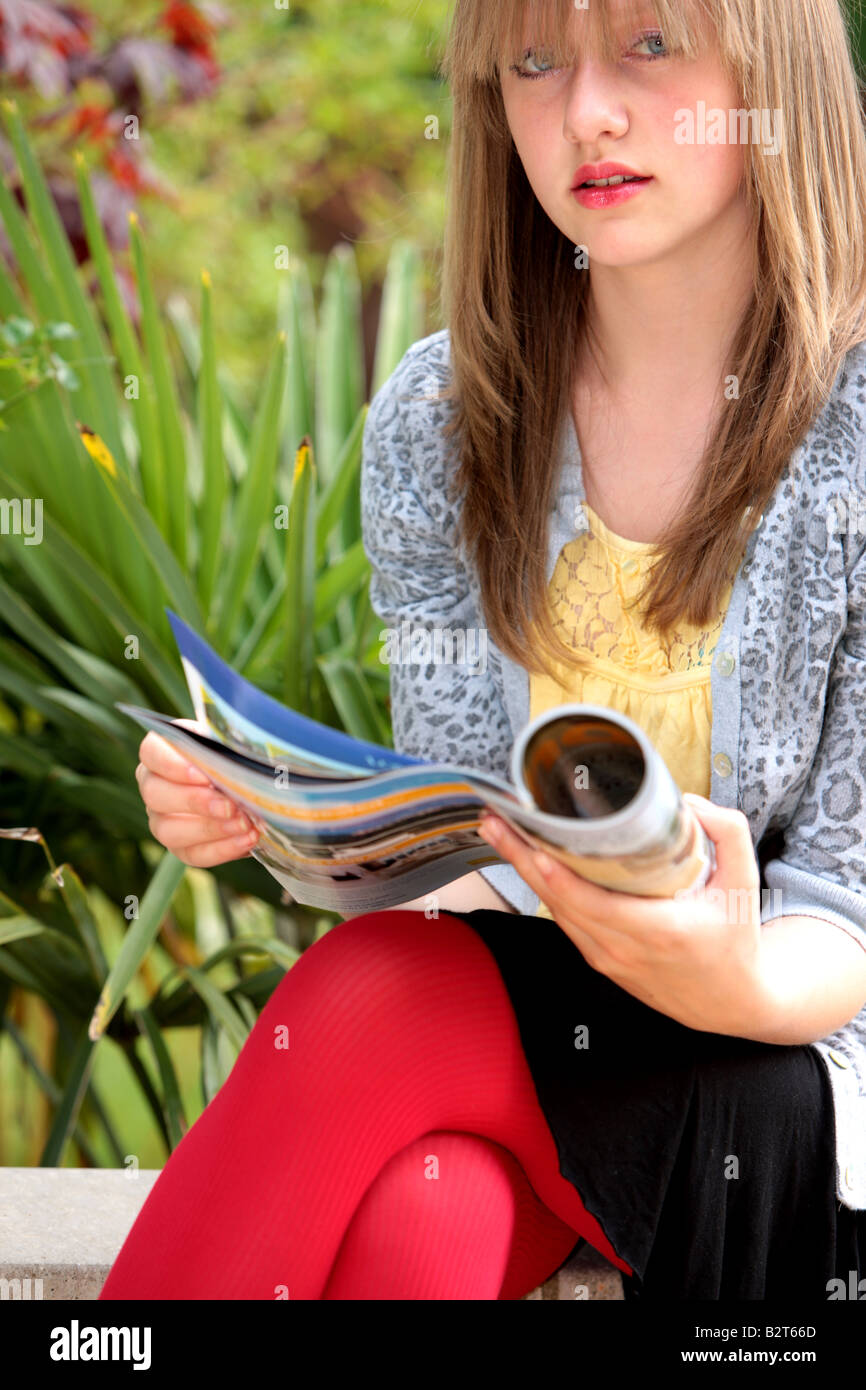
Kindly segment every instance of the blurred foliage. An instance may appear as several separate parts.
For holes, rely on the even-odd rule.
[[[353,243],[365,298],[382,279],[394,240],[410,241],[420,251],[428,300],[436,286],[444,221],[444,179],[451,103],[435,74],[435,37],[447,8],[445,0],[421,0],[410,7],[402,0],[326,0],[294,4],[289,12],[249,0],[235,8],[236,23],[218,44],[224,72],[218,100],[180,108],[153,136],[157,165],[183,190],[180,206],[148,203],[143,217],[157,254],[153,268],[159,292],[173,282],[190,283],[203,262],[236,290],[223,314],[217,346],[242,389],[255,387],[254,347],[272,332],[276,247],[284,245],[305,255],[314,287],[321,284],[327,253],[343,239]],[[369,356],[379,301],[372,296],[364,323]],[[440,119],[439,140],[424,138],[429,115]]]
[[[120,288],[135,319],[132,276],[128,263],[126,214],[135,205],[149,242],[152,277],[158,300],[171,306],[207,265],[215,282],[233,284],[215,326],[218,352],[248,406],[260,380],[260,344],[273,334],[280,246],[305,257],[314,290],[320,289],[329,251],[346,241],[354,246],[362,292],[363,329],[367,366],[372,360],[381,287],[391,247],[397,239],[411,242],[421,251],[426,298],[432,303],[437,288],[444,214],[444,183],[451,100],[435,73],[450,0],[318,0],[282,8],[272,0],[242,0],[230,6],[186,5],[213,26],[207,50],[211,80],[204,88],[142,48],[159,44],[179,62],[183,30],[165,26],[166,0],[92,0],[83,7],[91,49],[101,56],[71,69],[76,83],[63,97],[8,77],[74,245],[84,234],[75,196],[73,152],[83,150],[92,169],[96,204],[116,258]],[[138,113],[138,140],[125,139],[122,122],[128,112]],[[134,165],[134,176],[124,177],[121,163]]]

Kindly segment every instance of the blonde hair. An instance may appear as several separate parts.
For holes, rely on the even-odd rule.
[[[654,8],[668,51],[697,57],[703,27],[716,34],[721,62],[747,109],[784,111],[785,138],[775,158],[765,158],[751,142],[745,145],[745,189],[754,219],[754,296],[732,341],[726,372],[739,380],[739,399],[727,403],[712,431],[689,499],[665,531],[640,600],[646,625],[664,635],[680,619],[704,626],[714,620],[741,555],[747,507],[753,522],[770,498],[790,456],[828,398],[846,352],[866,337],[864,86],[855,68],[840,0],[655,0]],[[526,668],[551,670],[551,661],[582,667],[586,661],[558,641],[548,604],[546,574],[547,528],[557,465],[555,445],[571,400],[580,348],[589,345],[585,314],[589,275],[575,270],[574,248],[547,216],[530,187],[509,131],[498,74],[523,49],[525,24],[559,67],[575,62],[566,39],[575,0],[456,0],[440,68],[451,89],[454,111],[442,285],[443,320],[449,328],[452,379],[443,395],[457,407],[445,431],[460,442],[451,493],[461,496],[460,539],[476,563],[489,633],[500,648]],[[607,0],[593,0],[585,15],[601,53],[615,59],[618,41]]]

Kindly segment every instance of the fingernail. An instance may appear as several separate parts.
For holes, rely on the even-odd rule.
[[[541,875],[546,878],[552,874],[554,867],[552,860],[545,853],[537,853],[535,856],[535,863],[538,870]]]
[[[231,803],[226,799],[222,797],[214,797],[210,803],[210,808],[213,814],[217,816],[227,818],[232,815],[234,809]]]
[[[501,832],[497,822],[486,820],[482,822],[481,829],[484,837],[494,842],[501,838]]]
[[[200,783],[207,783],[208,779],[199,769],[188,763],[187,768],[187,775],[190,780]]]

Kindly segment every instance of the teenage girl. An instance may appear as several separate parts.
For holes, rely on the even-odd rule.
[[[748,816],[710,800],[709,662],[744,546],[741,517],[769,510],[791,452],[807,434],[863,328],[866,147],[840,0],[665,0],[652,4],[456,0],[444,69],[455,101],[445,292],[466,556],[448,571],[441,418],[403,436],[427,458],[428,509],[396,502],[376,470],[394,442],[400,407],[383,388],[380,438],[365,437],[366,532],[379,597],[408,617],[476,582],[484,622],[503,660],[532,673],[532,712],[571,699],[603,700],[629,712],[649,730],[717,848],[716,885],[737,895],[759,884]],[[306,951],[273,993],[223,1087],[168,1160],[107,1278],[103,1299],[520,1299],[549,1277],[585,1238],[623,1273],[626,1298],[826,1298],[830,1279],[866,1275],[866,1211],[837,1202],[833,1101],[823,1063],[809,1045],[849,1025],[866,1005],[866,932],[834,914],[733,919],[724,907],[613,894],[536,855],[492,816],[484,833],[543,906],[526,916],[480,872],[451,883],[428,900],[341,921]],[[514,731],[465,672],[391,669],[396,746],[505,767]],[[187,864],[207,868],[250,852],[256,833],[163,739],[147,734],[136,774],[154,836]],[[545,557],[561,423],[570,418],[577,434],[585,493],[549,587]],[[851,797],[854,838],[863,841],[864,770],[850,738],[839,752]],[[750,141],[707,135],[710,112],[759,111]],[[796,762],[801,733],[793,716],[773,734]],[[781,612],[768,593],[757,608],[771,646]],[[438,573],[417,529],[423,515],[438,534]],[[863,409],[835,443],[857,449]],[[788,595],[783,605],[830,602],[822,592]],[[599,187],[614,162],[631,181]],[[280,1025],[289,1026],[290,1049],[273,1046]],[[388,557],[408,576],[398,595]],[[745,764],[769,752],[740,746]]]

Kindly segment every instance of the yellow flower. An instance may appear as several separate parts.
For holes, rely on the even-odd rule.
[[[295,460],[293,478],[293,485],[296,484],[299,476],[310,457],[312,442],[309,435],[305,435],[296,453]]]
[[[76,421],[81,439],[92,458],[112,477],[117,477],[117,467],[114,458],[102,439],[91,429],[80,421]]]

